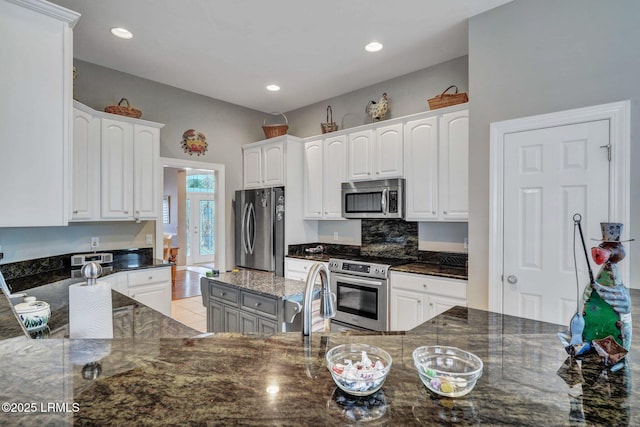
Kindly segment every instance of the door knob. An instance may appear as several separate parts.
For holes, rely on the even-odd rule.
[[[517,276],[513,275],[509,275],[507,279],[508,283],[512,284],[516,284],[518,280]]]

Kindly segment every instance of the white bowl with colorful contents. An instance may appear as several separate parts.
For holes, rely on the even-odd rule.
[[[387,352],[377,347],[369,345],[352,343],[337,346],[329,350],[326,355],[327,366],[337,386],[346,393],[356,396],[368,396],[378,391],[384,383],[392,365],[392,358]]]
[[[474,387],[483,370],[483,363],[481,359],[472,353],[451,346],[423,346],[415,349],[413,353],[414,364],[424,385],[430,390],[437,394],[448,397],[459,397],[468,394]]]
[[[49,304],[43,301],[36,301],[35,297],[25,297],[23,302],[15,305],[15,310],[23,323],[27,331],[36,331],[46,327],[51,315],[51,312]]]

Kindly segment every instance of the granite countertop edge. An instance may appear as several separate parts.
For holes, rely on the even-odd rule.
[[[416,261],[408,261],[407,263],[391,267],[390,270],[415,274],[427,275],[448,278],[464,280],[468,280],[468,273],[466,268],[445,266],[446,265],[428,263]],[[295,254],[286,256],[289,258],[321,262],[328,262],[332,255],[330,254],[306,255],[301,255]]]

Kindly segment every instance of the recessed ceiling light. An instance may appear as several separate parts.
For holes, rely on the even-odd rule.
[[[273,84],[269,84],[271,85],[266,86],[266,89],[270,91],[278,91],[280,90],[280,86]]]
[[[127,29],[118,27],[115,27],[110,30],[113,35],[119,38],[126,39],[131,39],[134,35],[129,31]]]
[[[365,50],[369,52],[376,52],[382,50],[383,46],[381,43],[375,41],[370,43],[365,46]]]

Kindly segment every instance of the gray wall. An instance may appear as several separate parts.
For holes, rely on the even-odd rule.
[[[535,1],[515,0],[515,1],[472,18],[469,24],[469,90],[473,94],[470,110],[470,159],[469,286],[468,291],[469,305],[486,309],[488,302],[489,145],[489,127],[492,122],[623,100],[631,99],[631,165],[637,164],[640,157],[637,132],[640,115],[638,104],[640,97],[640,57],[638,49],[640,38],[640,2],[633,0],[602,1],[598,0],[541,0]],[[631,224],[627,225],[634,236],[640,225],[640,206],[639,195],[640,169],[631,167]],[[640,251],[637,243],[631,243],[631,257],[622,262],[631,262],[631,279],[640,277]]]
[[[241,145],[263,139],[264,135],[261,127],[265,114],[238,106],[81,61],[75,60],[78,76],[74,84],[74,95],[78,101],[100,112],[107,105],[116,104],[122,97],[126,97],[132,105],[143,110],[142,119],[163,123],[165,127],[161,131],[161,156],[213,163],[226,164],[226,229],[231,230],[233,217],[231,203],[234,191],[242,187],[242,164]],[[88,249],[89,236],[115,235],[114,239],[102,237],[106,249],[148,246],[144,244],[144,236],[140,239],[140,225],[118,222],[76,225],[69,227],[49,227],[33,229],[0,229],[0,242],[5,252],[3,263]],[[208,151],[202,156],[191,156],[183,151],[180,144],[183,132],[191,128],[204,133],[207,137]],[[233,262],[233,233],[227,232],[226,244],[227,260]],[[144,230],[155,235],[152,221]]]
[[[286,113],[290,125],[289,133],[301,137],[307,137],[321,134],[320,122],[325,122],[327,105],[332,105],[333,119],[339,126],[340,130],[371,123],[371,118],[364,113],[369,100],[377,101],[385,91],[388,95],[390,109],[385,117],[386,119],[418,113],[429,109],[427,100],[438,94],[452,84],[458,85],[459,91],[467,91],[468,83],[468,66],[467,55],[440,64],[342,95]],[[467,224],[419,223],[420,249],[436,250],[439,246],[442,250],[463,251],[463,240],[467,235]],[[318,221],[319,242],[355,245],[361,245],[361,223],[358,219],[346,221]],[[458,248],[452,247],[451,243],[457,244]]]
[[[377,102],[385,91],[388,95],[389,109],[385,119],[399,117],[429,110],[428,100],[454,83],[462,91],[467,91],[468,77],[467,55],[444,63],[408,74],[345,94],[286,113],[289,123],[289,133],[301,137],[307,137],[321,134],[320,123],[325,122],[327,105],[331,105],[333,113],[333,119],[339,126],[340,130],[371,123],[371,119],[365,112],[365,108],[370,100]]]

